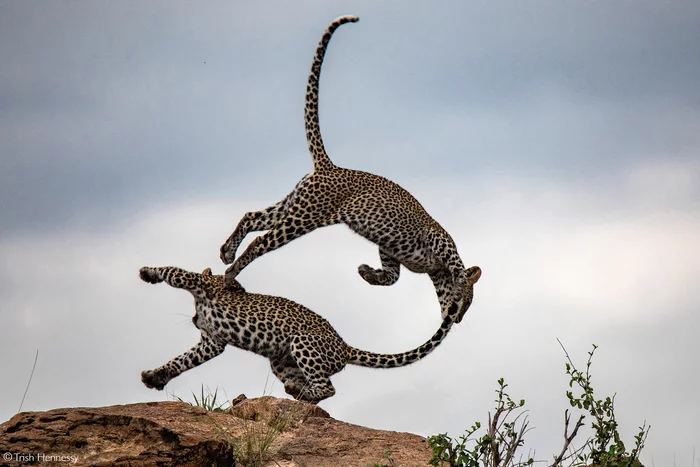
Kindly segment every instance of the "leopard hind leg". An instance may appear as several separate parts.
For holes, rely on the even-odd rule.
[[[306,379],[302,370],[298,367],[295,359],[289,354],[276,357],[270,359],[270,364],[272,372],[283,383],[286,394],[298,399],[307,385]]]
[[[331,373],[330,366],[324,354],[317,349],[324,344],[312,336],[297,336],[292,340],[290,348],[292,357],[303,374],[306,381],[306,385],[297,399],[313,403],[317,403],[334,395],[336,391],[330,379]]]

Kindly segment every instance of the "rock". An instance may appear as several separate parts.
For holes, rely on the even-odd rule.
[[[240,395],[233,399],[230,404],[230,407],[234,407],[235,406],[244,400],[245,400],[248,398],[244,395],[246,394],[240,394]]]
[[[293,427],[297,427],[311,417],[331,418],[326,411],[314,404],[305,403],[289,399],[281,399],[270,396],[264,396],[256,399],[245,399],[230,408],[230,413],[239,418],[246,420],[262,422],[271,427],[278,426],[281,431],[287,431]]]
[[[71,408],[17,414],[0,427],[0,465],[151,466],[217,466],[304,467],[329,466],[337,467],[398,466],[403,467],[426,466],[430,458],[430,449],[425,439],[413,434],[376,430],[346,423],[331,418],[327,412],[313,404],[271,397],[252,399],[239,396],[229,411],[209,411],[180,402],[157,402],[95,408]],[[12,459],[1,459],[6,452],[12,455]]]

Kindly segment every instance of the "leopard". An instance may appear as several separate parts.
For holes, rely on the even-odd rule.
[[[272,373],[283,383],[285,392],[295,399],[316,404],[334,395],[335,389],[330,378],[349,365],[373,368],[393,368],[405,366],[423,359],[444,341],[460,310],[455,302],[432,337],[423,344],[407,352],[392,354],[375,353],[358,349],[347,344],[325,318],[292,300],[277,296],[249,293],[236,279],[226,285],[224,275],[214,275],[209,267],[199,274],[171,266],[161,267],[144,267],[139,270],[141,280],[152,284],[164,282],[173,287],[187,290],[195,299],[195,314],[191,321],[200,332],[200,343],[156,369],[142,372],[141,379],[146,387],[161,390],[175,377],[221,354],[228,345],[252,352],[268,359]],[[482,270],[475,266],[467,270],[467,286],[464,300],[470,305],[473,297],[473,286],[479,279]]]
[[[432,281],[440,304],[441,314],[444,319],[453,301],[460,303],[460,312],[454,322],[461,322],[468,306],[464,299],[468,281],[468,273],[459,255],[454,241],[445,229],[427,213],[423,206],[406,190],[388,179],[371,173],[335,166],[326,152],[320,131],[318,110],[320,73],[326,50],[332,35],[342,24],[358,22],[357,16],[341,16],[330,23],[318,44],[308,78],[305,100],[305,123],[306,137],[313,164],[313,170],[302,178],[291,192],[279,202],[262,210],[245,213],[220,249],[220,258],[228,267],[225,273],[225,282],[231,284],[242,270],[258,257],[273,251],[318,228],[338,224],[345,224],[354,232],[377,245],[381,267],[377,269],[362,263],[358,268],[359,275],[369,284],[379,286],[391,286],[399,280],[401,266],[415,273],[427,273]],[[236,252],[249,232],[268,231],[253,240],[237,259]]]

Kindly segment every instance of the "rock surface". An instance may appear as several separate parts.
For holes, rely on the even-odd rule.
[[[57,409],[45,412],[26,412],[18,414],[0,426],[0,465],[154,466],[216,466],[341,467],[392,466],[403,467],[426,466],[430,458],[430,450],[425,438],[413,434],[376,430],[335,420],[324,410],[312,404],[271,397],[249,399],[239,396],[230,410],[212,412],[180,402],[157,402],[95,408],[75,408]]]

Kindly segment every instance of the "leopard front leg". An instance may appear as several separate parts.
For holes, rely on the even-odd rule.
[[[224,264],[229,264],[233,263],[238,247],[247,234],[254,231],[260,231],[272,229],[287,215],[288,207],[292,192],[281,201],[263,210],[255,212],[249,212],[244,215],[232,233],[224,244],[220,247],[220,257]]]
[[[187,352],[173,359],[164,365],[153,370],[145,371],[141,372],[141,377],[142,381],[146,387],[155,389],[162,390],[168,382],[182,373],[203,363],[221,354],[225,350],[225,345],[220,344],[207,335],[203,333],[200,342],[194,347]]]
[[[454,286],[450,288],[455,292],[456,299],[461,300],[464,296],[463,292],[466,288],[469,279],[463,263],[457,251],[453,239],[443,230],[430,230],[426,236],[426,242],[433,253],[444,265],[446,269],[450,272]]]
[[[400,262],[380,248],[379,249],[379,254],[381,262],[381,269],[376,269],[364,264],[360,265],[358,268],[359,275],[368,283],[372,285],[386,286],[390,286],[398,281],[400,274]]]
[[[454,285],[451,275],[446,269],[442,269],[430,274],[440,306],[442,319],[445,319],[447,315],[453,311],[449,307],[457,305],[454,299],[453,293]]]

